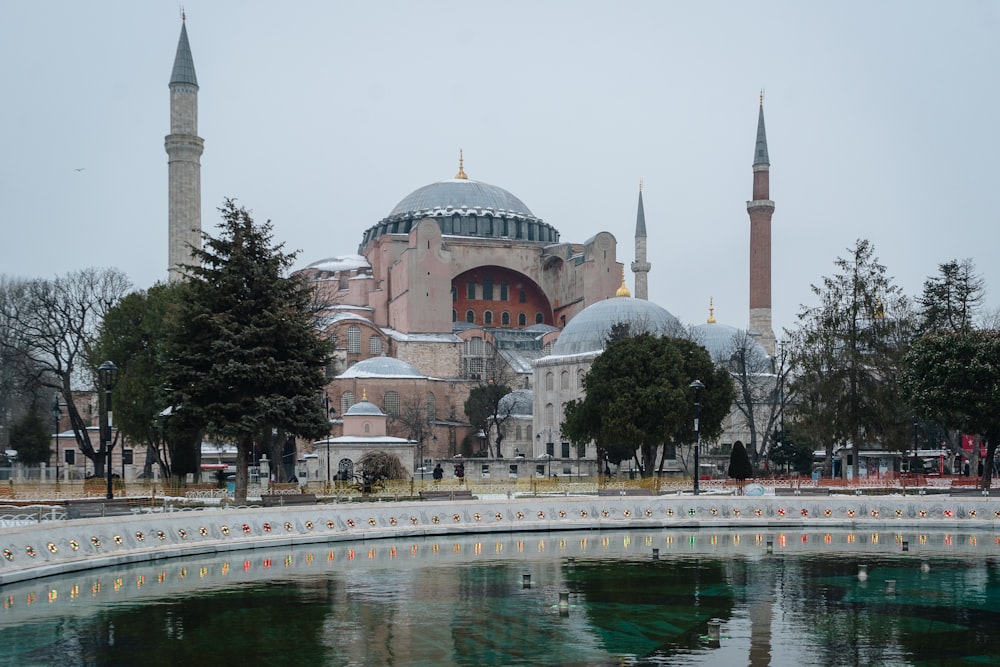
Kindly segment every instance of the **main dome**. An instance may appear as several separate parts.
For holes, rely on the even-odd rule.
[[[397,216],[413,215],[432,216],[441,211],[449,213],[453,211],[475,211],[482,214],[489,213],[496,215],[513,215],[534,218],[533,214],[520,199],[505,189],[478,181],[456,178],[427,185],[417,189],[400,201],[387,217],[391,219]]]
[[[385,218],[365,231],[359,250],[362,255],[369,244],[384,235],[407,234],[422,220],[428,218],[435,219],[443,235],[525,241],[550,244],[559,242],[559,233],[555,228],[536,217],[520,199],[503,188],[469,179],[461,166],[455,178],[430,184],[417,189],[402,199]]]
[[[682,326],[678,319],[659,305],[646,300],[629,297],[614,297],[592,304],[575,316],[565,327],[553,346],[552,353],[555,357],[603,351],[605,342],[613,326],[617,324],[627,324],[636,333],[649,333],[660,336],[669,335],[682,330]]]

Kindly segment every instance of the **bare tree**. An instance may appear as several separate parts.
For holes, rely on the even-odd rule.
[[[783,413],[783,409],[788,399],[787,384],[789,368],[788,354],[781,345],[775,357],[769,357],[752,334],[744,330],[738,330],[722,353],[723,358],[714,360],[720,365],[728,369],[733,379],[735,394],[735,407],[749,435],[746,445],[752,464],[757,467],[761,459],[766,459],[771,437]]]
[[[0,346],[4,354],[12,354],[18,361],[19,369],[24,377],[31,378],[41,386],[57,390],[63,398],[77,443],[84,456],[93,461],[96,475],[103,474],[103,451],[94,449],[88,430],[89,425],[81,416],[73,398],[73,391],[81,387],[96,388],[96,368],[102,361],[93,359],[92,352],[99,325],[105,315],[132,288],[128,278],[116,269],[89,268],[69,273],[51,280],[4,281],[0,290],[0,316],[5,330],[0,338]]]

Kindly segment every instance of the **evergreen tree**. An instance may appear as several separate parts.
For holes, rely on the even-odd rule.
[[[664,444],[694,442],[693,422],[694,408],[689,384],[698,378],[705,386],[700,401],[700,434],[703,441],[717,438],[733,400],[733,383],[727,371],[714,365],[705,348],[690,340],[641,334],[632,338],[623,338],[610,343],[594,361],[584,380],[585,397],[566,403],[562,433],[578,444],[594,440],[601,450],[613,450],[622,444],[641,459],[643,476],[653,475],[655,449]]]
[[[20,419],[15,422],[10,429],[10,446],[18,452],[17,458],[23,465],[34,465],[49,461],[51,453],[50,445],[52,424],[47,420],[36,410],[30,410]]]
[[[793,386],[797,399],[794,417],[798,431],[826,445],[829,463],[835,442],[850,442],[856,453],[867,442],[878,442],[880,446],[901,450],[908,441],[908,410],[900,398],[898,381],[911,332],[911,318],[907,301],[874,255],[874,249],[867,240],[858,240],[847,258],[838,258],[835,264],[840,273],[823,279],[822,285],[811,288],[820,301],[818,306],[805,309],[799,314],[801,325],[794,338],[793,360],[797,373]],[[859,473],[859,456],[853,456],[853,472],[856,479]]]
[[[184,283],[157,284],[148,290],[131,293],[106,314],[101,325],[97,342],[91,356],[97,366],[102,359],[114,359],[119,369],[119,379],[115,391],[115,425],[119,432],[132,443],[147,446],[147,474],[151,473],[151,466],[154,461],[159,464],[164,477],[173,477],[176,486],[187,473],[197,473],[200,457],[201,429],[198,424],[186,424],[184,414],[171,415],[170,405],[164,393],[166,382],[164,360],[170,335],[169,327],[174,320],[168,314],[178,306]]]
[[[753,476],[753,466],[750,461],[746,448],[740,439],[733,444],[727,474],[729,478],[737,480],[737,493],[742,496],[745,480]]]
[[[1000,331],[966,331],[925,335],[915,342],[907,357],[908,366],[902,380],[905,396],[915,408],[919,416],[933,420],[948,428],[971,434],[983,434],[987,443],[987,455],[982,482],[983,488],[990,488],[995,451],[1000,440]]]
[[[982,279],[976,272],[971,258],[962,261],[952,260],[939,265],[939,274],[925,281],[922,294],[918,301],[920,308],[920,332],[950,332],[967,331],[973,327],[975,317],[982,303],[984,295],[984,284]]]
[[[236,501],[246,500],[249,456],[256,441],[277,431],[313,439],[327,433],[328,423],[319,399],[325,382],[325,368],[329,360],[329,349],[313,325],[310,290],[299,278],[284,276],[296,255],[284,253],[282,244],[273,245],[270,222],[257,226],[248,211],[228,198],[220,211],[222,215],[218,238],[203,233],[204,246],[193,252],[201,264],[186,266],[189,277],[175,314],[165,367],[167,393],[174,411],[193,423],[203,424],[208,435],[237,444]]]

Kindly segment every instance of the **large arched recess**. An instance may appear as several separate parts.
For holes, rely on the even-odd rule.
[[[553,325],[553,316],[551,304],[546,294],[533,280],[521,273],[507,268],[494,265],[474,267],[452,278],[452,297],[453,320],[469,322],[468,313],[472,313],[474,325],[507,328],[520,328],[538,323],[538,315],[541,314],[541,323]],[[510,323],[504,324],[503,313],[508,313]]]

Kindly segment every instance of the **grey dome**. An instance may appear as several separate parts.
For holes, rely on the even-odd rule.
[[[344,415],[384,416],[384,414],[378,406],[368,401],[361,401],[351,406]]]
[[[476,210],[497,214],[505,213],[534,219],[533,214],[521,200],[505,189],[485,183],[467,179],[452,179],[435,183],[419,188],[401,200],[388,216],[390,218],[411,214],[432,214],[452,210]]]
[[[510,392],[502,397],[498,403],[498,413],[504,415],[508,414],[513,415],[529,416],[533,414],[533,390],[519,389]]]
[[[720,363],[727,362],[734,352],[736,347],[743,338],[746,332],[735,327],[714,322],[710,322],[691,327],[696,341],[707,349],[713,361]],[[767,359],[769,356],[761,344],[755,339],[752,346],[752,353],[759,356],[761,360]]]
[[[401,377],[409,377],[418,378],[425,377],[417,369],[405,361],[391,357],[380,357],[366,359],[355,364],[338,377],[343,378]]]
[[[636,334],[646,332],[661,336],[670,334],[681,329],[680,321],[665,309],[650,301],[628,297],[615,297],[590,305],[574,317],[565,327],[555,343],[552,352],[553,356],[563,356],[603,351],[605,345],[605,341],[613,325],[623,323],[631,324]]]
[[[366,230],[358,251],[362,256],[370,243],[386,234],[408,234],[423,219],[430,218],[436,221],[443,235],[449,235],[496,239],[510,239],[548,244],[557,243],[560,235],[555,228],[536,217],[520,199],[505,189],[489,184],[461,177],[422,186],[409,194],[380,222]]]

